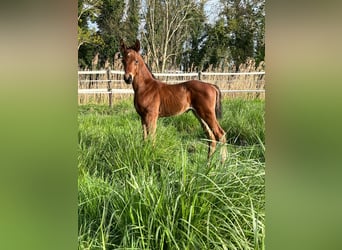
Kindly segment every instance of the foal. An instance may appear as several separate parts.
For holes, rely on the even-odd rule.
[[[225,132],[219,124],[216,118],[221,116],[221,93],[218,87],[215,85],[195,80],[192,80],[177,84],[167,84],[155,79],[150,71],[147,67],[139,53],[140,49],[140,43],[138,39],[133,46],[127,47],[121,38],[120,44],[121,52],[123,56],[122,62],[124,67],[124,81],[128,84],[132,84],[134,92],[134,106],[141,119],[143,130],[144,140],[150,135],[154,139],[158,117],[164,117],[177,115],[192,110],[202,125],[207,134],[209,140],[208,159],[214,152],[218,141],[223,144],[220,152],[223,162],[227,156]]]

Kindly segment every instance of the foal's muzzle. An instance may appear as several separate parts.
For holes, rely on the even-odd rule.
[[[131,74],[125,74],[124,76],[124,80],[126,83],[127,84],[132,84],[133,80],[133,78]]]

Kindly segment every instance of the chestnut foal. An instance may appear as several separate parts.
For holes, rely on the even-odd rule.
[[[225,161],[227,154],[225,132],[218,123],[217,118],[220,118],[222,112],[221,107],[221,93],[218,86],[196,80],[192,80],[177,84],[167,84],[155,79],[153,75],[147,67],[140,54],[140,43],[138,39],[133,46],[127,47],[122,39],[120,43],[121,52],[123,56],[122,61],[124,68],[124,81],[128,84],[132,84],[134,92],[134,106],[141,119],[143,130],[144,139],[150,136],[154,139],[158,117],[163,117],[179,115],[191,109],[201,123],[207,134],[209,143],[208,158],[214,153],[217,142],[222,144],[220,152],[222,161]]]

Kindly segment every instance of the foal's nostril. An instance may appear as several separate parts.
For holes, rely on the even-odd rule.
[[[129,74],[125,74],[124,76],[124,80],[126,83],[127,84],[131,84],[133,80],[132,76]]]

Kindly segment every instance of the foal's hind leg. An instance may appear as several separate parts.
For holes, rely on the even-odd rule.
[[[220,151],[221,159],[223,163],[226,160],[227,156],[227,152],[226,139],[225,132],[221,127],[215,117],[212,119],[207,121],[209,126],[213,132],[214,135],[216,140],[217,141],[221,144]]]
[[[204,130],[205,130],[209,140],[208,143],[208,159],[215,151],[217,142],[216,141],[215,136],[209,126],[202,118],[198,117]]]
[[[216,139],[212,129],[210,128],[209,124],[205,121],[204,117],[199,114],[196,110],[193,110],[193,112],[200,122],[202,126],[202,127],[206,133],[209,141],[208,142],[208,158],[215,152],[217,141],[216,143]]]
[[[206,131],[209,138],[209,144],[208,157],[210,157],[214,152],[215,151],[217,142],[220,142],[221,146],[220,153],[222,162],[226,161],[227,155],[226,140],[225,136],[225,132],[221,127],[218,122],[214,113],[212,112],[206,112],[196,111],[195,114],[198,118]]]

